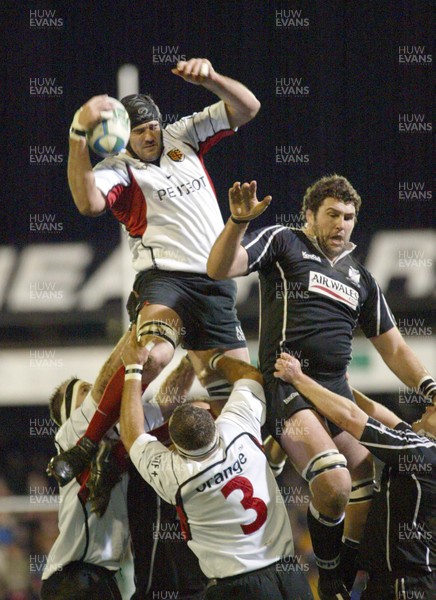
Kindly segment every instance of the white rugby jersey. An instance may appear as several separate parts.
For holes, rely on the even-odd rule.
[[[198,557],[201,569],[208,578],[221,578],[252,571],[270,565],[284,556],[293,555],[294,551],[291,528],[283,500],[262,448],[260,428],[265,416],[265,399],[262,385],[250,379],[241,379],[235,383],[231,395],[216,423],[220,439],[218,447],[212,455],[201,462],[183,458],[175,452],[169,450],[149,434],[143,434],[137,438],[130,450],[131,459],[143,477],[165,501],[176,505],[185,537],[191,549]]]
[[[106,198],[107,206],[124,226],[129,236],[129,242],[133,257],[134,270],[141,271],[153,268],[200,273],[206,273],[206,264],[212,246],[223,228],[223,221],[212,182],[203,163],[203,155],[222,138],[234,133],[229,124],[224,102],[220,101],[200,112],[183,118],[162,130],[163,149],[160,159],[152,163],[145,163],[124,153],[105,159],[94,168],[96,184]]]
[[[130,538],[127,509],[127,488],[128,478],[126,472],[118,484],[114,485],[106,512],[101,518],[92,513],[89,502],[84,507],[77,495],[80,489],[79,483],[74,479],[59,490],[60,503],[58,521],[59,535],[49,553],[44,571],[42,575],[43,580],[49,578],[53,573],[72,561],[83,561],[104,567],[111,570],[118,570],[128,548]],[[55,438],[56,444],[62,450],[71,449],[84,434],[97,406],[89,393],[84,401],[58,431]],[[163,419],[152,405],[150,413],[146,415],[146,421],[152,429],[161,425]],[[114,430],[112,437],[117,437]],[[145,410],[149,407],[147,402]]]

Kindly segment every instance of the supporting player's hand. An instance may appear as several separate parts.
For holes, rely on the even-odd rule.
[[[137,341],[136,324],[133,324],[131,329],[129,338],[121,353],[121,359],[124,365],[135,364],[139,364],[143,365],[147,362],[150,352],[150,348],[147,348],[147,346],[143,346]]]
[[[194,58],[187,61],[178,61],[176,68],[172,68],[172,73],[181,77],[188,82],[196,85],[200,85],[209,80],[213,79],[215,72],[209,60],[202,58]]]
[[[103,95],[94,96],[81,107],[78,117],[79,123],[84,129],[86,131],[92,130],[105,116],[105,111],[110,111],[115,107],[107,94]]]
[[[275,368],[274,377],[279,378],[288,383],[296,383],[303,374],[301,368],[300,362],[294,357],[284,352],[280,354],[280,356],[275,363]]]
[[[266,196],[262,201],[258,201],[256,194],[257,190],[257,185],[256,181],[252,181],[249,183],[245,183],[241,185],[240,182],[235,182],[229,192],[229,203],[232,216],[237,220],[250,221],[256,218],[266,210],[272,200],[272,196]]]

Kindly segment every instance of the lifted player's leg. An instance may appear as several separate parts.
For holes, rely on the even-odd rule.
[[[124,335],[98,376],[93,393],[94,400],[98,403],[98,408],[84,435],[75,447],[52,458],[46,471],[56,478],[60,486],[64,486],[88,466],[98,449],[98,445],[106,432],[118,421],[125,368],[121,360],[122,349],[126,341]],[[162,305],[144,305],[140,311],[138,317],[137,335],[143,346],[149,346],[149,356],[143,372],[143,382],[144,388],[152,381],[171,360],[178,342],[182,325],[180,318],[172,309]]]
[[[201,383],[206,389],[208,393],[210,406],[210,412],[216,417],[219,415],[231,392],[233,386],[226,380],[221,377],[217,372],[209,368],[208,361],[203,357],[210,356],[211,350],[195,350],[189,352],[190,359]],[[216,348],[216,352],[221,352],[238,359],[249,363],[250,359],[247,347],[224,350]]]
[[[321,600],[346,600],[350,597],[341,579],[340,566],[340,559],[345,510],[351,490],[351,479],[345,456],[341,454],[327,431],[322,418],[312,410],[305,409],[297,412],[286,421],[281,438],[281,444],[296,469],[309,484],[312,497],[308,511],[308,525],[316,561],[319,571],[319,581],[318,590]]]

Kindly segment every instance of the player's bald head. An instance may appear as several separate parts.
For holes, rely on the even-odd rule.
[[[209,453],[217,445],[217,435],[215,423],[213,418],[209,411],[190,402],[178,407],[173,413],[169,422],[169,431],[171,439],[181,455],[199,459]]]

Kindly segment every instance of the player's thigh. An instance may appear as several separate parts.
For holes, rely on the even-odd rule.
[[[373,461],[372,456],[368,449],[359,443],[352,435],[345,431],[343,431],[335,437],[334,441],[338,449],[347,458],[347,467],[353,480],[358,480],[370,477],[373,475]]]
[[[280,443],[283,449],[298,472],[301,474],[308,463],[315,455],[331,450],[337,450],[337,447],[326,428],[321,417],[314,411],[310,409],[304,409],[295,413],[287,419],[282,426],[282,432],[280,438]]]
[[[202,385],[223,377],[215,371],[212,371],[209,366],[209,361],[211,354],[211,349],[206,350],[189,350],[188,354],[197,375],[201,376]],[[247,347],[241,348],[224,349],[216,348],[216,353],[221,352],[231,357],[245,362],[250,363],[250,357]]]
[[[160,304],[144,304],[138,314],[137,321],[137,330],[139,331],[146,322],[158,323],[163,322],[177,331],[179,335],[181,334],[183,325],[182,321],[177,312],[167,306]]]

